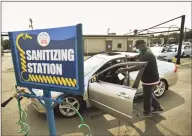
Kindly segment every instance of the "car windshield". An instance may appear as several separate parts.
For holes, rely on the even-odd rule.
[[[161,53],[161,52],[163,48],[164,47],[152,47],[150,48],[153,53],[156,54]]]
[[[174,52],[178,49],[174,48],[169,48],[164,51],[168,52]]]
[[[84,74],[85,76],[89,74],[91,72],[97,67],[102,64],[105,60],[105,59],[94,56],[84,61]]]

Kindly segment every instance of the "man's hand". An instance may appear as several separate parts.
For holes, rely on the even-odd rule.
[[[124,68],[120,68],[114,73],[117,74],[121,73],[121,72],[123,69]]]
[[[133,66],[129,66],[131,67],[122,68],[118,69],[115,73],[117,74],[129,71],[129,72],[134,71],[136,71],[137,70],[137,67]],[[136,70],[135,70],[135,69],[136,69]]]
[[[138,59],[139,57],[139,55],[133,56],[126,55],[124,56],[128,59]]]
[[[122,73],[130,70],[128,69],[131,67],[125,67],[127,68],[122,68],[118,69],[115,73],[117,74]]]
[[[133,58],[133,56],[125,55],[126,58]]]

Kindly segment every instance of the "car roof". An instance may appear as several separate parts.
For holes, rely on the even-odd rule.
[[[102,58],[107,60],[108,61],[114,59],[125,57],[125,55],[131,56],[135,56],[139,54],[138,53],[130,52],[109,52],[107,53],[102,53],[95,55],[94,56]]]

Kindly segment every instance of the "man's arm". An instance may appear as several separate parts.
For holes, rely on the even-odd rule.
[[[130,72],[139,70],[141,66],[137,65],[138,66],[131,66],[126,68],[122,68],[117,71],[117,73],[122,73],[128,71]]]
[[[130,59],[139,59],[139,55],[141,54],[139,54],[135,56],[130,56],[126,55],[127,58]]]
[[[134,66],[132,66],[124,68],[119,69],[117,72],[118,73],[126,72],[127,71],[132,72],[133,71],[137,71],[142,67],[138,65]],[[145,55],[141,57],[138,55],[133,57],[135,58],[139,57],[138,58],[140,57],[139,61],[147,61],[148,63],[147,58],[147,56]],[[132,56],[131,58],[133,58]]]

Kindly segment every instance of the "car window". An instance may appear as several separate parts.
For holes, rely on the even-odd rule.
[[[107,68],[111,66],[116,64],[125,62],[126,61],[125,58],[117,58],[119,59],[115,59],[108,62],[101,67],[96,73],[98,73]]]
[[[183,49],[190,49],[190,46],[187,46]]]
[[[106,60],[104,58],[100,58],[96,56],[94,56],[84,61],[84,75],[87,75],[100,65]]]
[[[130,73],[125,72],[121,73],[124,78],[122,79],[119,78],[118,74],[115,73],[118,69],[122,67],[124,68],[126,65],[124,64],[116,64],[118,65],[114,65],[107,68],[103,70],[96,74],[99,74],[99,80],[105,82],[114,84],[119,85],[125,86],[129,86],[134,88],[138,86],[140,81],[141,76],[143,72],[145,67],[141,67],[139,71],[129,72]],[[135,64],[131,64],[131,62],[128,62],[129,63],[128,65],[132,65],[132,66],[136,64],[134,63]],[[144,63],[142,62],[137,62],[140,63]],[[140,73],[141,71],[142,73]]]
[[[161,53],[163,49],[163,47],[151,47],[150,50],[155,54]]]
[[[176,51],[176,48],[169,48],[164,51],[168,52],[172,52]]]

